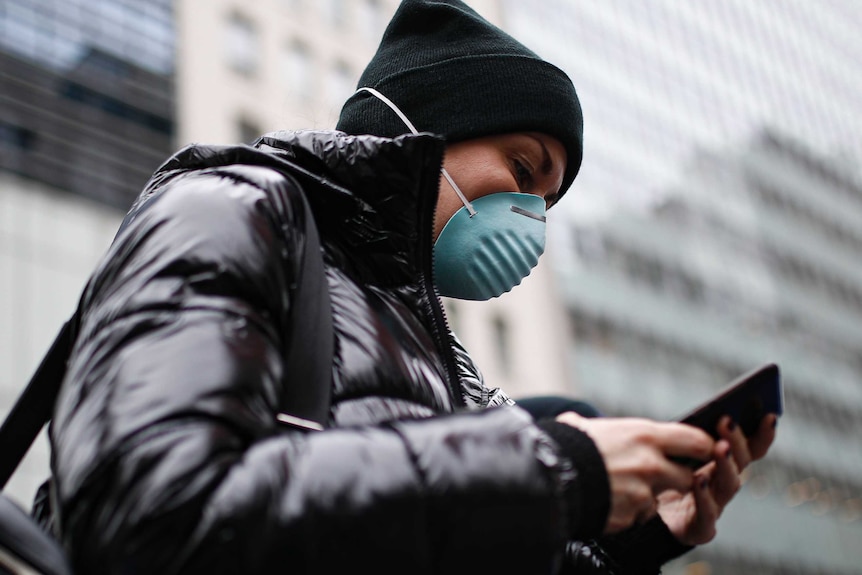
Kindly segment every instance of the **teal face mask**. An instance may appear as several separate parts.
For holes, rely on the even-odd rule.
[[[441,169],[442,174],[454,189],[464,206],[451,217],[436,240],[433,254],[435,282],[441,295],[460,299],[485,300],[500,296],[520,283],[537,264],[545,246],[545,200],[539,196],[515,192],[501,192],[489,194],[470,203],[445,169]],[[366,91],[381,100],[396,113],[413,134],[418,134],[417,129],[393,102],[373,88],[363,87],[356,91]]]
[[[471,217],[467,204],[454,214],[440,233],[434,247],[434,275],[440,295],[467,300],[485,300],[500,296],[520,283],[536,265],[545,248],[545,200],[539,196],[513,192],[501,192],[484,196],[471,203],[475,212]]]

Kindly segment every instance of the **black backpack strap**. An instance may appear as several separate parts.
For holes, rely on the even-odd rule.
[[[292,304],[291,319],[286,336],[289,351],[285,363],[285,372],[288,382],[296,382],[292,385],[286,385],[282,397],[281,405],[286,412],[278,415],[279,421],[290,426],[312,430],[319,430],[326,426],[329,417],[334,339],[330,298],[319,234],[309,203],[302,192],[296,192],[303,205],[303,220],[299,225],[304,230],[300,272]]]
[[[4,488],[9,479],[22,460],[43,427],[50,419],[57,395],[66,370],[67,361],[71,350],[75,320],[74,316],[65,323],[31,379],[0,427],[0,443],[3,447],[0,453],[0,491]]]

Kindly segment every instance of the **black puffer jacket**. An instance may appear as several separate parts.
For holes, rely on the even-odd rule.
[[[599,455],[588,447],[581,462],[558,456],[558,447],[521,409],[508,405],[485,410],[505,396],[486,389],[466,354],[451,337],[431,282],[431,232],[443,143],[430,135],[386,139],[301,131],[264,137],[257,147],[188,147],[166,162],[149,183],[83,293],[78,335],[51,429],[56,510],[60,534],[80,573],[335,573],[349,569],[379,573],[553,573],[567,539],[594,536],[605,521],[606,502],[594,502],[583,482],[607,481]],[[284,386],[297,384],[284,369],[286,325],[304,310],[292,307],[292,288],[302,271],[295,256],[301,241],[298,194],[305,194],[312,206],[325,247],[326,273],[332,300],[335,341],[330,428],[307,434],[278,424]]]

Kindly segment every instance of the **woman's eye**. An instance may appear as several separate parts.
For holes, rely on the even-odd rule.
[[[522,190],[527,190],[531,188],[532,184],[532,172],[526,165],[519,160],[514,160],[514,168],[516,180],[521,191]]]

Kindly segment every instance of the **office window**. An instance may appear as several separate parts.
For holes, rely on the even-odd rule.
[[[36,135],[32,130],[4,122],[0,122],[0,147],[4,147],[22,150],[27,150],[32,149]]]
[[[307,46],[300,42],[293,42],[286,50],[284,64],[287,89],[291,96],[295,97],[300,100],[309,100],[314,91],[313,88],[313,76],[311,58],[311,53]]]
[[[227,35],[225,45],[227,61],[233,69],[245,75],[251,75],[256,71],[259,52],[259,42],[257,30],[252,21],[242,15],[234,13],[230,18],[227,25]]]

